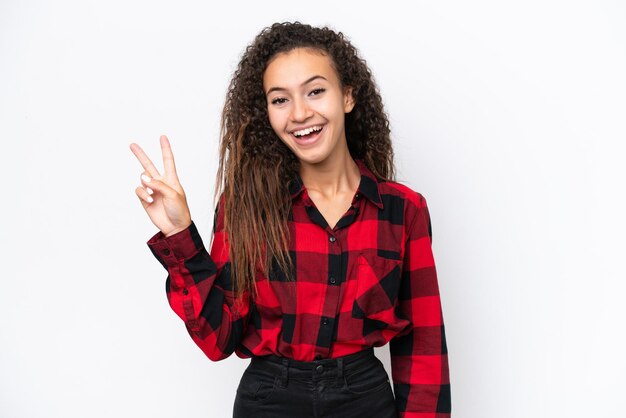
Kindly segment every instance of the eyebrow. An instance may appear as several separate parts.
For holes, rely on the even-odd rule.
[[[322,79],[328,81],[326,78],[320,75],[315,75],[305,81],[300,85],[303,86],[317,79]],[[286,89],[282,87],[271,87],[266,93],[268,96],[271,92],[276,91],[286,91]]]

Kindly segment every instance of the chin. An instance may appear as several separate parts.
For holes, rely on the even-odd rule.
[[[300,162],[301,163],[303,163],[311,165],[318,164],[326,160],[327,156],[328,155],[322,155],[315,153],[316,154],[311,153],[311,154],[304,152],[306,153],[301,154],[295,153],[296,156]]]

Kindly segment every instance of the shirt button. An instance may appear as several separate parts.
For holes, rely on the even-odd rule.
[[[187,288],[184,288],[182,293],[184,294],[182,295],[188,295],[188,293],[189,293]]]
[[[336,282],[336,280],[334,276],[331,276],[329,280],[329,281],[331,284],[335,284]]]
[[[334,236],[330,236],[329,239],[330,242],[335,242],[336,240],[336,238]]]
[[[355,195],[356,200],[357,199],[359,198],[359,194],[357,192]]]
[[[323,368],[324,369],[322,365],[319,365],[315,368],[316,372],[320,373],[323,372]]]
[[[170,250],[168,249],[164,249],[163,252],[163,254],[167,256],[168,255],[170,254]]]
[[[327,325],[329,322],[328,318],[323,318],[322,320],[322,324],[325,325]]]

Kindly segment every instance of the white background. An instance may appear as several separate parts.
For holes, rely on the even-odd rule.
[[[356,45],[374,73],[391,119],[399,180],[425,195],[429,205],[449,353],[454,418],[615,417],[626,409],[623,378],[625,372],[625,223],[626,5],[619,0],[431,1],[405,2],[324,1],[226,2],[221,4],[150,1],[36,1],[0,0],[0,166],[1,192],[0,417],[230,417],[236,387],[247,362],[235,356],[213,363],[195,346],[165,298],[165,272],[145,243],[156,231],[134,193],[143,170],[128,146],[137,141],[161,168],[159,134],[168,134],[194,219],[205,242],[210,242],[220,114],[228,82],[244,48],[262,28],[276,21],[295,20],[340,29]],[[389,366],[387,345],[375,352]]]

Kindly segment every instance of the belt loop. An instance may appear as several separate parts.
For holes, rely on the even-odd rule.
[[[286,387],[288,382],[288,373],[289,361],[287,358],[283,358],[282,361],[282,370],[281,381],[282,387]]]
[[[337,361],[337,376],[338,384],[342,384],[343,376],[343,358],[338,358]]]

